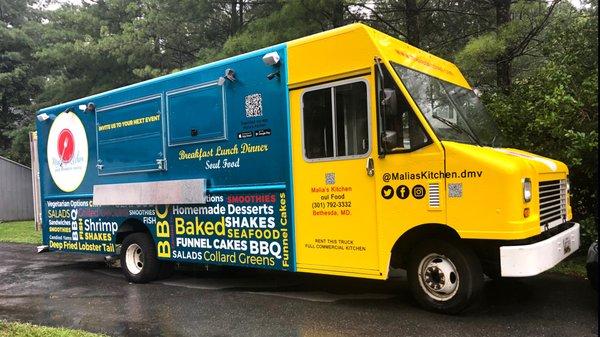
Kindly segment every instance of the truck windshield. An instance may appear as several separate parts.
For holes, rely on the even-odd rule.
[[[476,94],[471,90],[446,82],[423,73],[412,70],[397,64],[392,63],[395,70],[413,99],[432,127],[437,136],[441,140],[453,141],[484,146],[501,147],[503,140],[496,123],[488,113]]]

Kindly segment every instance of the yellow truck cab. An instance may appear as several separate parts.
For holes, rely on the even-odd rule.
[[[37,127],[41,166],[44,242],[51,250],[82,251],[120,256],[125,277],[134,282],[149,282],[160,276],[173,263],[220,264],[386,280],[391,268],[405,268],[412,294],[424,308],[455,314],[471,305],[481,292],[485,274],[491,278],[532,276],[548,270],[579,248],[579,224],[572,222],[567,166],[560,162],[519,150],[504,148],[502,135],[457,66],[359,23],[347,26],[39,111]]]
[[[405,268],[413,294],[424,307],[449,312],[461,310],[481,289],[484,273],[492,278],[533,276],[550,268],[579,248],[579,225],[573,222],[569,200],[568,167],[563,163],[519,150],[502,148],[503,140],[497,126],[457,67],[451,63],[361,24],[356,24],[289,43],[289,80],[292,127],[292,143],[303,148],[293,151],[293,163],[297,224],[310,223],[312,227],[297,231],[298,270],[342,275],[386,278],[389,267]],[[315,249],[319,243],[340,240],[356,242],[364,250],[332,249]],[[335,100],[352,86],[359,87],[366,95],[352,94],[356,101],[339,104]],[[339,119],[340,111],[352,111],[354,117],[361,112],[365,116],[351,121]],[[353,203],[349,216],[330,215],[345,208],[345,203]],[[327,187],[330,176],[335,178],[336,191]],[[348,143],[356,142],[359,137],[359,148],[348,151]]]

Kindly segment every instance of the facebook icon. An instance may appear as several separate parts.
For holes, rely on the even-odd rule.
[[[398,198],[402,199],[406,199],[409,195],[409,191],[408,187],[404,185],[399,185],[396,191]]]

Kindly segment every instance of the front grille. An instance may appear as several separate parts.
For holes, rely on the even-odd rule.
[[[544,227],[544,229],[548,229],[566,221],[567,209],[566,210],[567,196],[567,187],[566,180],[553,180],[549,181],[540,181],[539,186],[540,214],[540,225]]]

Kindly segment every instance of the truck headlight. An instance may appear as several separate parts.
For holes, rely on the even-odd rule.
[[[532,186],[530,178],[525,178],[523,181],[523,198],[525,202],[527,202],[531,201],[532,195]]]

